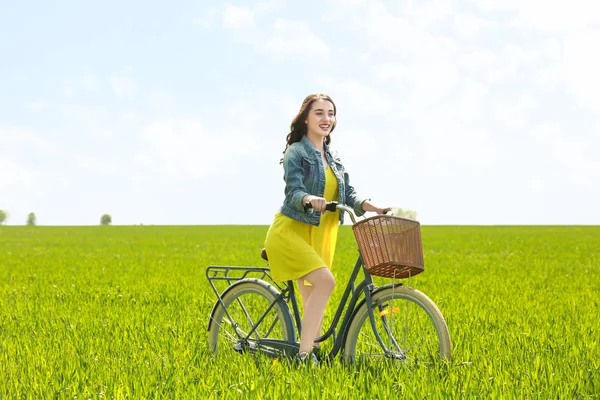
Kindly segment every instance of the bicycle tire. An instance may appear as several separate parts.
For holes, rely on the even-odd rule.
[[[239,352],[247,350],[260,350],[260,341],[266,339],[282,339],[287,341],[296,342],[295,332],[291,314],[287,303],[281,298],[277,299],[279,292],[267,282],[260,279],[251,278],[238,281],[227,288],[221,296],[222,303],[217,301],[210,316],[209,325],[209,347],[214,353],[221,354],[231,351]],[[274,304],[267,316],[247,341],[240,340],[235,328],[234,323],[242,335],[250,332],[254,324],[274,301]],[[226,312],[225,308],[233,320],[231,322]],[[264,337],[265,329],[269,329]]]
[[[345,338],[343,358],[347,361],[354,362],[358,360],[370,358],[376,360],[392,360],[410,362],[417,364],[426,364],[451,358],[451,340],[445,319],[436,304],[425,294],[413,288],[405,286],[387,285],[373,292],[371,299],[378,332],[386,348],[383,348],[374,335],[365,298],[356,309],[351,319]]]

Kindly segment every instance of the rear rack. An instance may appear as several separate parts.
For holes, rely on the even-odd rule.
[[[285,288],[275,282],[274,282],[270,274],[269,268],[263,267],[231,266],[209,266],[206,270],[206,276],[213,290],[220,300],[221,295],[226,288],[232,284],[243,279],[247,279],[252,278],[264,280],[277,287],[280,292]],[[226,286],[220,291],[217,287],[219,284],[225,282]]]

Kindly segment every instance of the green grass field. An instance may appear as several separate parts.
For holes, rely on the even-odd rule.
[[[324,398],[443,398],[600,398],[600,227],[422,227],[426,271],[411,280],[411,285],[430,295],[446,318],[453,343],[452,362],[426,367],[350,367],[338,362],[316,369],[302,369],[263,357],[248,355],[216,359],[207,349],[207,322],[215,297],[204,275],[207,265],[264,265],[259,255],[267,227],[223,226],[99,227],[0,227],[0,398],[7,398]],[[338,300],[357,253],[351,229],[342,227],[334,269],[338,284],[332,302]]]

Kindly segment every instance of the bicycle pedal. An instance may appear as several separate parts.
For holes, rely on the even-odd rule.
[[[406,361],[406,352],[402,351],[399,353],[392,353],[388,354],[388,358],[389,356],[392,360],[405,361]]]
[[[238,352],[243,352],[245,346],[240,342],[238,342],[233,345],[233,349]]]

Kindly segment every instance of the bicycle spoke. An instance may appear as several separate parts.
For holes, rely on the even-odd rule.
[[[255,329],[255,325],[246,308],[239,297],[236,300],[239,304],[247,320],[250,325],[250,331],[254,330]],[[245,332],[244,335],[246,335],[246,338],[248,338],[248,336]],[[257,332],[256,332],[257,334],[259,333]]]
[[[223,336],[229,336],[230,339],[235,342],[238,341],[239,338],[230,333],[229,331],[222,329],[219,330],[219,331],[224,333],[227,335],[221,335],[221,332],[220,335]],[[236,330],[236,329],[230,321],[226,319],[225,322],[235,330]],[[241,331],[242,335],[242,336],[247,334],[238,328],[237,329],[237,331]],[[223,325],[222,324],[218,324],[213,318],[214,323],[216,323],[222,328],[223,328]]]
[[[265,337],[269,337],[276,326],[278,321],[277,319],[274,319],[270,326],[265,335]]]
[[[365,348],[369,347],[373,349],[372,350],[376,349],[380,351],[381,351],[381,347],[377,342],[374,337],[364,332],[360,332],[360,335],[358,339],[358,343],[362,344],[361,348]],[[364,353],[361,355],[365,355]]]
[[[394,332],[393,325],[394,320],[393,315],[399,311],[399,309],[395,307],[391,307],[386,303],[384,308],[383,304],[379,306],[380,311],[379,315],[380,315],[383,327],[387,336],[387,337],[394,346],[398,352],[402,351],[395,338],[393,332]],[[388,318],[391,322],[391,324],[388,324]],[[389,315],[389,318],[386,316]],[[405,347],[406,349],[406,342]],[[389,349],[386,350],[390,351]]]

